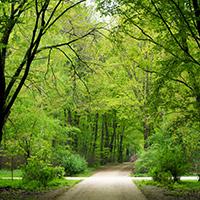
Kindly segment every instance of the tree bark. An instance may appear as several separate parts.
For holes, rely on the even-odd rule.
[[[115,139],[116,141],[116,132],[117,126],[116,117],[116,113],[115,111],[113,118],[113,122],[112,126],[113,130],[113,133],[111,137],[110,146],[110,159],[113,163],[114,159],[113,150]]]
[[[98,123],[99,115],[100,114],[96,113],[95,118],[95,123],[94,134],[94,138],[92,151],[93,157],[95,155],[96,145],[98,134]]]
[[[196,22],[197,30],[200,37],[200,6],[198,2],[198,0],[192,0],[194,9],[194,13],[196,18]]]
[[[118,158],[118,162],[122,163],[123,161],[123,147],[124,135],[125,127],[123,124],[121,132],[119,139],[119,149]]]
[[[107,163],[109,160],[109,154],[108,156],[109,152],[109,130],[108,117],[106,113],[104,116],[105,119],[104,120],[105,125],[104,123],[105,129],[105,137],[104,146],[106,151],[104,155],[105,162]]]
[[[100,154],[101,158],[101,164],[105,164],[104,157],[104,115],[102,115],[102,119],[101,132],[101,139],[100,150],[101,154],[100,152],[101,156]]]
[[[145,115],[144,124],[144,149],[147,149],[148,147],[148,138],[150,134],[150,127],[146,118],[146,117]]]
[[[70,109],[68,109],[67,112],[68,112],[68,116],[67,120],[69,125],[72,126],[72,114]]]
[[[0,40],[0,45],[2,45],[2,47],[0,47],[0,144],[1,144],[3,133],[3,128],[6,121],[7,115],[5,112],[6,102],[6,98],[5,94],[6,90],[5,73],[5,68],[7,52],[7,47],[10,36],[11,33],[15,24],[13,19],[12,12],[9,21],[8,19],[8,23],[7,27],[6,27],[1,39]]]

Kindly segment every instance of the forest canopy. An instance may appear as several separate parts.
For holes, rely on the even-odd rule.
[[[153,0],[149,1],[109,0],[97,0],[93,4],[86,1],[19,0],[13,1],[0,1],[0,125],[1,161],[12,158],[11,165],[15,165],[13,159],[20,161],[13,168],[24,163],[28,171],[30,164],[45,166],[45,162],[58,167],[63,166],[66,174],[78,173],[87,167],[86,161],[91,165],[128,161],[138,159],[135,166],[139,173],[149,172],[159,180],[163,178],[160,174],[164,172],[176,179],[188,171],[200,175],[200,167],[199,147],[200,113],[200,4],[198,0]],[[1,167],[5,167],[2,161]]]

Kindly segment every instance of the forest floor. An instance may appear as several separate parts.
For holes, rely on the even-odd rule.
[[[65,185],[57,187],[53,187],[40,190],[40,189],[31,191],[33,190],[21,189],[20,187],[20,183],[21,181],[17,182],[19,181],[14,180],[13,183],[14,188],[10,187],[11,186],[5,187],[0,187],[0,200],[45,200],[56,199],[56,197],[70,189],[73,186],[79,182],[81,181],[76,180],[71,180],[66,182]],[[9,185],[11,185],[10,182]],[[19,189],[18,187],[19,184]],[[9,181],[11,181],[10,179]],[[17,186],[14,186],[15,185]]]
[[[145,196],[147,200],[200,200],[200,190],[189,190],[173,189],[151,185],[144,185],[139,187],[142,192]]]

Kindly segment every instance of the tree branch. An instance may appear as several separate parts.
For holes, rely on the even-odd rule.
[[[187,19],[179,6],[174,0],[171,0],[171,1],[176,7],[179,12],[184,20],[188,28],[191,33],[192,36],[195,40],[199,48],[200,48],[199,38],[196,36],[191,27]]]
[[[199,1],[197,0],[192,0],[195,14],[196,20],[196,24],[197,30],[199,34],[200,37],[200,8]]]
[[[89,89],[87,85],[83,80],[82,78],[76,70],[76,68],[72,60],[63,50],[58,47],[56,49],[60,51],[70,62],[72,66],[75,73],[78,77],[85,87],[89,95],[90,95],[90,93]]]
[[[182,80],[174,78],[168,76],[166,77],[168,78],[173,81],[178,82],[184,85],[191,90],[194,91],[194,89],[192,87]],[[165,74],[162,74],[156,71],[152,70],[148,70],[143,68],[138,65],[137,67],[141,69],[146,72],[151,73],[158,74],[164,77],[165,77],[167,76]]]
[[[50,16],[47,22],[49,24],[46,24],[45,29],[43,34],[45,34],[47,30],[51,28],[55,23],[55,22],[63,16],[66,12],[80,4],[86,1],[87,0],[82,0],[72,5],[67,8],[62,12],[50,23],[51,19],[52,19],[53,15]],[[55,8],[53,12],[55,13],[55,12],[58,7],[60,3],[58,3]]]
[[[171,29],[161,13],[153,0],[151,0],[152,4],[154,7],[157,13],[159,14],[160,18],[166,27],[172,37],[177,44],[183,52],[191,58],[194,62],[195,63],[199,65],[200,65],[200,63],[186,50],[185,49],[180,43],[177,39],[175,35],[173,33]]]
[[[92,33],[97,29],[94,28],[85,34],[77,38],[65,43],[62,43],[54,45],[42,47],[41,48],[37,50],[37,53],[41,52],[41,51],[49,49],[58,48],[64,46],[68,46],[73,43],[82,39],[86,37]]]

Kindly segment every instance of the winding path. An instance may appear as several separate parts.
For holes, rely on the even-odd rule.
[[[59,197],[58,196],[57,200],[146,200],[144,196],[141,192],[135,185],[132,181],[131,177],[128,177],[128,176],[130,172],[130,165],[129,163],[125,163],[120,165],[108,167],[103,170],[98,172],[89,178],[83,181],[63,194]]]

